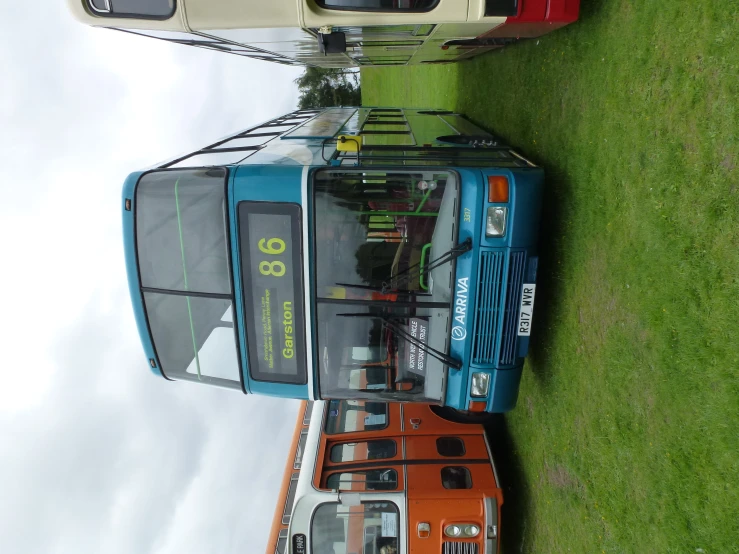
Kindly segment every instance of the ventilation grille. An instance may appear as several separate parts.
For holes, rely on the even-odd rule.
[[[505,256],[503,252],[484,251],[481,255],[476,301],[476,305],[472,351],[472,359],[474,363],[483,364],[491,364],[495,362],[495,349],[499,327],[499,316]]]
[[[443,544],[442,554],[479,554],[479,545],[473,542],[453,541],[445,541]]]
[[[506,278],[504,278],[506,268],[504,252],[486,251],[481,254],[477,289],[472,350],[472,362],[478,364],[497,364],[501,366],[513,365],[517,357],[516,352],[517,326],[526,259],[526,252],[511,252]]]
[[[504,320],[502,327],[501,349],[499,360],[499,365],[511,365],[514,363],[516,356],[515,352],[518,320],[525,265],[525,252],[515,252],[511,254],[509,268],[506,294]]]

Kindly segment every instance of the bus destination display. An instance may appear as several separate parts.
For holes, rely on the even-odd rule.
[[[293,242],[299,235],[299,219],[300,209],[297,205],[241,202],[239,206],[240,248],[242,259],[242,272],[249,365],[250,372],[254,379],[293,383],[306,383],[304,351],[302,295],[298,291],[302,290],[300,251]]]

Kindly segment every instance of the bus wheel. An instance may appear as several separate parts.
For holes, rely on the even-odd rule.
[[[495,416],[495,414],[487,412],[474,412],[463,410],[459,410],[447,407],[431,406],[432,411],[441,418],[455,423],[472,424],[485,424],[492,420]]]

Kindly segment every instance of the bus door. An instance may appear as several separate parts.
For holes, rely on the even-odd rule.
[[[323,426],[323,438],[318,454],[314,486],[319,488],[360,494],[370,492],[377,501],[354,506],[343,506],[321,507],[314,520],[327,512],[326,522],[323,527],[334,526],[337,519],[345,523],[332,534],[333,544],[345,542],[345,548],[341,551],[362,554],[379,554],[383,552],[397,552],[398,536],[395,525],[388,527],[391,522],[397,523],[398,511],[398,493],[405,489],[401,459],[402,449],[400,404],[358,400],[330,400],[327,404]],[[328,545],[324,551],[332,552]]]
[[[398,434],[360,433],[333,436],[327,439],[319,479],[319,488],[349,493],[377,495],[377,502],[382,502],[389,493],[404,493],[407,499],[408,513],[408,531],[411,545],[419,539],[414,536],[423,531],[422,523],[431,526],[425,542],[415,544],[429,548],[421,551],[441,551],[440,540],[464,543],[478,543],[485,538],[481,533],[486,529],[486,498],[497,498],[499,494],[482,432],[463,434],[411,434],[402,432]],[[441,530],[455,525],[457,529],[467,529],[471,525],[476,527],[478,535],[474,537],[441,537]]]
[[[475,434],[426,434],[415,435],[405,434],[404,439],[404,462],[406,466],[409,495],[427,498],[479,496],[481,490],[495,491],[496,483],[483,433]]]
[[[464,425],[450,422],[438,417],[425,405],[374,402],[358,400],[333,400],[328,403],[325,430],[327,437],[324,467],[328,473],[354,467],[397,465],[404,466],[403,472],[408,474],[408,487],[423,490],[433,482],[439,485],[431,488],[461,491],[469,489],[496,488],[483,430],[480,425]],[[367,482],[367,475],[351,481]],[[340,477],[331,477],[332,483]],[[452,470],[443,470],[447,467],[457,468]]]
[[[364,436],[356,433],[349,437],[338,436],[327,441],[321,484],[321,488],[333,490],[360,492],[388,490],[407,490],[427,497],[479,495],[480,490],[495,490],[496,484],[486,446],[482,434],[454,435],[380,435],[369,433]]]
[[[326,445],[323,461],[324,472],[321,481],[322,488],[336,488],[325,485],[344,483],[337,472],[349,469],[387,468],[400,466],[407,475],[410,488],[461,491],[472,489],[495,489],[496,485],[482,427],[478,425],[466,425],[449,422],[435,415],[427,406],[410,403],[388,403],[358,400],[332,400],[328,402],[324,428]],[[375,474],[352,477],[349,482],[371,484]],[[445,470],[448,466],[457,469]],[[389,481],[386,473],[384,481]]]
[[[334,31],[345,33],[347,46],[351,48],[351,57],[359,63],[371,63],[377,65],[401,65],[406,63],[418,48],[422,46],[435,26],[431,24],[421,24],[419,25],[374,25],[334,27]]]

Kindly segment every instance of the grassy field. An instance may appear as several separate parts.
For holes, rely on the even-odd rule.
[[[659,2],[584,0],[580,22],[549,35],[456,65],[401,68],[370,68],[362,71],[363,104],[454,108],[506,138],[548,171],[533,346],[525,373],[518,407],[500,423],[498,452],[506,482],[506,512],[502,530],[504,553],[739,552],[739,36],[739,2],[714,0]]]

